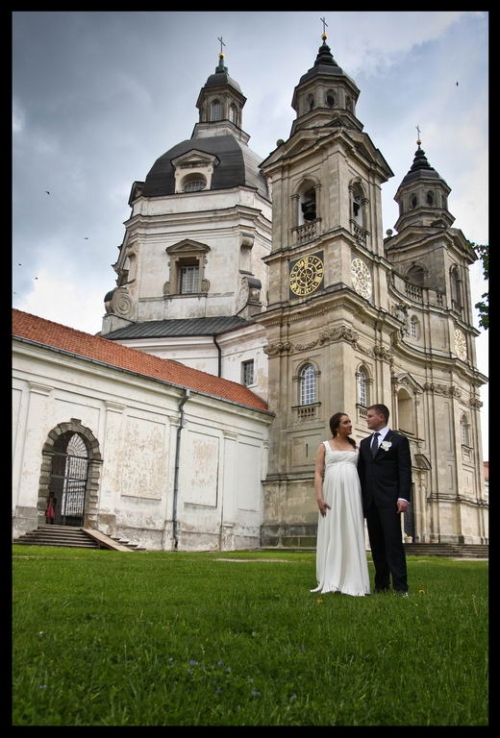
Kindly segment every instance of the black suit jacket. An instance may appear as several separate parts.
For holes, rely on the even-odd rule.
[[[383,443],[391,445],[386,450],[380,445],[374,459],[370,448],[372,434],[361,441],[358,460],[358,471],[360,479],[365,513],[369,506],[374,502],[377,508],[396,508],[397,499],[401,497],[410,502],[412,476],[411,475],[411,456],[409,442],[406,436],[389,429]]]

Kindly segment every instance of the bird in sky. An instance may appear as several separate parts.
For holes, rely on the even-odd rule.
[[[46,193],[46,194],[50,195],[50,192],[49,191],[45,191]]]
[[[456,85],[457,86],[459,86],[459,82],[457,80]]]

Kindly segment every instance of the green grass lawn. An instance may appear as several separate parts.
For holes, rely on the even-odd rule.
[[[309,591],[316,586],[314,553],[288,552],[126,552],[13,545],[12,670],[12,726],[488,726],[488,561],[454,561],[437,557],[408,557],[410,596],[407,600],[388,594],[358,598],[335,594],[319,595]]]

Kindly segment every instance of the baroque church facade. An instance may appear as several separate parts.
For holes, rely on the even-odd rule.
[[[245,386],[264,402],[274,419],[265,425],[266,465],[253,493],[259,500],[259,533],[252,545],[270,547],[314,546],[317,520],[313,480],[316,449],[329,434],[329,417],[339,409],[351,415],[356,442],[366,436],[366,409],[378,401],[390,407],[390,426],[409,436],[413,470],[412,503],[402,522],[402,535],[415,542],[488,543],[488,500],[484,489],[479,389],[488,379],[478,371],[468,268],[477,259],[471,243],[454,225],[448,206],[449,186],[430,164],[419,139],[412,164],[394,193],[400,214],[393,230],[383,235],[381,188],[394,174],[355,114],[360,90],[335,60],[324,33],[314,64],[299,80],[291,98],[295,116],[290,133],[263,161],[248,147],[249,136],[243,129],[244,96],[238,83],[229,76],[223,53],[196,100],[200,118],[191,135],[158,158],[144,180],[133,183],[129,200],[131,211],[115,265],[116,285],[106,296],[101,338]]]

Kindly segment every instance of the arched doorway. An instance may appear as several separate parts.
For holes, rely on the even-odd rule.
[[[53,519],[55,524],[81,527],[83,525],[89,466],[88,452],[85,443],[79,434],[69,431],[60,436],[55,443],[53,448],[49,487],[49,499],[55,512]]]
[[[82,425],[79,419],[73,418],[68,422],[61,423],[50,431],[42,451],[41,472],[39,486],[39,515],[46,523],[80,527],[95,527],[97,520],[99,479],[102,460],[98,441],[90,429]],[[54,511],[53,517],[49,517],[48,513],[51,507]]]

